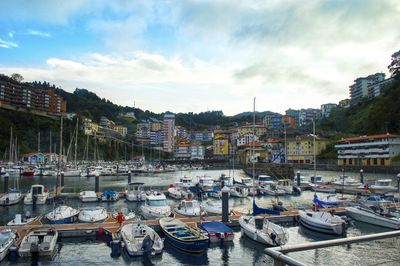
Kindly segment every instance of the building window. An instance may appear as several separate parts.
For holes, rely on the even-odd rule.
[[[377,165],[377,160],[378,162],[377,158],[374,158],[373,161],[374,161],[373,164],[376,165]]]

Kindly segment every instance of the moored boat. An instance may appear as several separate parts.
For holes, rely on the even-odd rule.
[[[374,210],[371,208],[364,206],[357,206],[353,207],[347,207],[346,212],[352,219],[366,223],[378,226],[383,227],[399,230],[400,228],[400,214],[395,212],[386,211],[382,208],[379,208],[379,210]]]
[[[36,202],[36,204],[45,204],[47,199],[49,195],[48,191],[43,185],[35,184],[36,185],[32,185],[30,190],[24,199],[24,204],[29,205],[35,204],[34,203],[35,200]]]
[[[9,248],[15,243],[17,236],[16,232],[12,230],[8,229],[6,229],[0,231],[0,262],[7,256],[9,252]]]
[[[62,205],[63,206],[59,206],[52,211],[48,213],[45,217],[49,223],[50,224],[68,224],[73,223],[77,221],[77,217],[79,213],[79,211],[78,210],[68,206]]]
[[[249,191],[247,187],[238,185],[235,185],[230,187],[230,196],[235,197],[244,198],[248,196],[249,195]]]
[[[129,183],[125,191],[125,197],[127,201],[137,202],[144,201],[146,197],[146,194],[143,188],[144,183],[140,182],[133,182]]]
[[[23,198],[23,196],[21,192],[17,190],[13,189],[11,189],[0,198],[0,206],[7,206],[16,204],[20,202]]]
[[[22,217],[22,215],[20,214],[16,214],[14,219],[13,219],[7,223],[7,226],[19,226],[28,224],[34,221],[37,218],[27,217]]]
[[[217,243],[233,241],[234,237],[234,235],[233,230],[224,224],[224,223],[216,221],[209,221],[205,222],[200,222],[199,227],[208,233],[208,237],[210,238],[210,243]]]
[[[182,200],[179,205],[175,208],[174,207],[174,212],[181,215],[189,217],[194,217],[205,216],[206,214],[206,212],[197,200],[187,199],[189,200]]]
[[[193,253],[203,253],[208,247],[209,237],[198,229],[191,227],[179,220],[171,217],[160,218],[159,223],[167,241],[177,248],[186,252]]]
[[[347,230],[347,226],[346,222],[338,216],[334,215],[329,212],[317,211],[303,211],[299,210],[299,220],[301,224],[305,227],[310,230],[315,231],[326,234],[337,235],[344,235]]]
[[[171,209],[167,202],[165,195],[163,193],[156,191],[150,191],[146,196],[145,204],[140,207],[143,217],[147,219],[155,219],[165,217],[170,215],[171,213]]]
[[[155,231],[149,226],[145,225],[143,221],[136,221],[132,223],[126,224],[121,228],[120,234],[125,244],[125,248],[129,256],[141,256],[147,251],[151,255],[157,255],[162,253],[164,245],[163,241]]]
[[[203,201],[201,205],[202,205],[205,211],[209,214],[214,214],[221,215],[222,213],[222,202],[221,200],[215,201],[217,200],[205,200],[207,201]]]
[[[55,254],[58,235],[58,232],[54,228],[50,227],[48,228],[44,227],[39,229],[33,229],[27,233],[21,242],[18,252],[21,257],[30,257],[33,253],[37,253],[39,257],[51,257]]]
[[[119,196],[118,192],[111,190],[108,190],[104,191],[101,197],[101,200],[104,202],[114,202],[119,200]]]
[[[78,220],[81,222],[90,223],[101,222],[105,220],[108,216],[107,210],[103,207],[99,206],[94,206],[92,207],[86,207],[81,209],[78,216]]]
[[[81,193],[80,191],[79,197],[82,202],[96,202],[100,200],[95,192],[96,191],[82,191]]]

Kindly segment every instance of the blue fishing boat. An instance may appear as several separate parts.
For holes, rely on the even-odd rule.
[[[234,234],[232,229],[224,224],[224,223],[216,221],[206,221],[208,222],[203,222],[198,226],[202,229],[207,232],[211,243],[221,243],[231,241],[233,241],[234,237]]]
[[[165,235],[165,237],[170,244],[181,250],[191,253],[202,253],[208,248],[209,238],[208,236],[198,229],[193,228],[179,220],[171,217],[160,218],[159,223]]]
[[[102,202],[103,201],[110,202],[118,201],[119,199],[119,194],[116,192],[112,190],[107,190],[105,191],[104,191],[101,197]]]
[[[78,217],[79,211],[75,209],[68,206],[63,205],[56,208],[52,211],[48,213],[45,217],[47,220],[49,224],[67,224],[76,222]]]

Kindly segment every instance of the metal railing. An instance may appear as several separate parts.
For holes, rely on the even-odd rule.
[[[274,259],[274,265],[279,266],[286,264],[292,266],[304,266],[307,265],[294,259],[284,254],[291,252],[295,252],[308,250],[313,249],[323,248],[341,245],[345,245],[362,242],[382,239],[396,237],[400,237],[400,230],[374,234],[346,238],[321,241],[306,243],[289,245],[271,248],[268,248],[264,250],[266,254]]]

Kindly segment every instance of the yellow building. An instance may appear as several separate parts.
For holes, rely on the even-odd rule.
[[[254,149],[254,156],[257,160],[257,162],[270,162],[270,156],[266,148],[263,147],[260,142],[255,142],[253,146],[253,143],[246,144],[239,147],[237,152],[239,159],[242,164],[246,164],[251,163],[252,154]]]
[[[118,125],[117,125],[113,127],[113,130],[117,132],[123,136],[124,138],[127,134],[127,127],[122,126]]]
[[[229,154],[229,138],[222,134],[218,134],[214,136],[213,144],[214,156],[215,157],[227,157]]]
[[[83,122],[84,132],[85,135],[95,135],[99,130],[99,125],[96,123],[92,122],[92,120],[87,118],[85,118]]]
[[[253,134],[253,125],[245,125],[243,126],[242,126],[237,129],[238,131],[238,135],[241,136],[248,134]],[[266,134],[267,132],[267,128],[263,125],[255,125],[254,127],[255,135],[259,137]]]
[[[314,155],[313,136],[299,136],[295,138],[287,140],[287,161],[290,163],[314,163]],[[329,142],[330,141],[319,138],[316,138],[315,143],[315,152],[316,156],[320,155],[321,153],[326,147]]]

